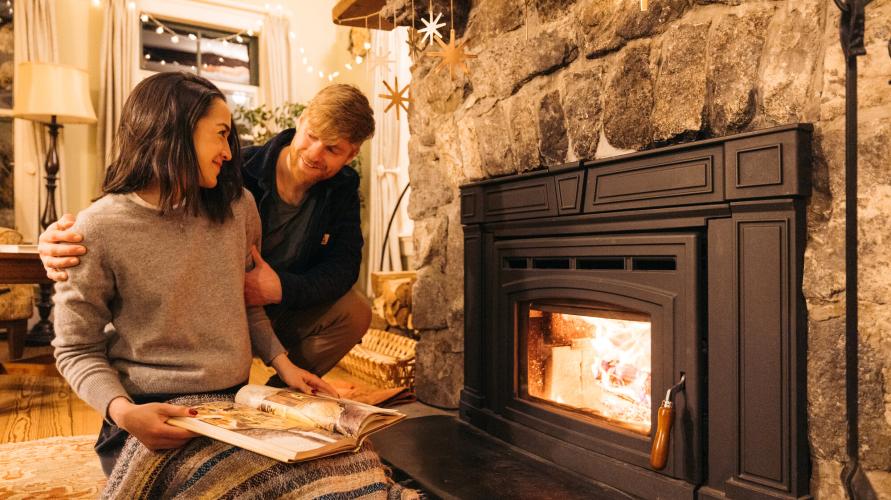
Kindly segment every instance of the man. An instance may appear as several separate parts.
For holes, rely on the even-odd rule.
[[[242,153],[244,182],[255,198],[263,226],[262,252],[254,251],[255,267],[245,276],[245,299],[248,305],[265,305],[276,333],[296,365],[320,376],[328,371],[360,340],[370,324],[370,307],[365,297],[351,289],[358,277],[363,243],[360,225],[359,176],[352,168],[343,168],[356,157],[362,144],[374,134],[373,112],[366,97],[355,87],[336,83],[321,90],[310,102],[300,116],[296,129],[285,130],[262,146],[245,148]],[[59,244],[81,242],[83,236],[69,231],[75,217],[67,213],[39,236],[39,251],[49,278],[60,282],[68,279],[64,268],[78,265],[89,244]]]

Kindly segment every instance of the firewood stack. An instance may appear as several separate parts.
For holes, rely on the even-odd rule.
[[[387,273],[373,273],[372,278],[372,288],[375,294],[374,303],[374,311],[386,321],[388,325],[404,329],[412,330],[412,287],[416,277],[416,272],[391,272]]]

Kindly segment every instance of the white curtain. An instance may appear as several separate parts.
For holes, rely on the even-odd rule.
[[[140,23],[134,2],[126,0],[106,0],[100,56],[100,79],[99,106],[97,130],[97,149],[103,161],[101,168],[104,169],[112,159],[113,138],[118,126],[123,105],[136,83],[136,73],[140,59]]]
[[[267,15],[264,20],[262,32],[260,34],[260,65],[262,69],[260,82],[262,102],[272,109],[296,98],[292,87],[295,80],[292,73],[293,65],[289,34],[289,22],[286,17],[277,15]]]
[[[379,271],[402,271],[402,253],[400,247],[400,238],[410,239],[413,229],[413,223],[407,214],[408,198],[410,194],[410,188],[396,209],[396,203],[403,190],[408,184],[408,146],[409,134],[407,113],[400,109],[400,119],[396,118],[395,106],[384,112],[390,101],[378,95],[390,93],[382,82],[386,81],[394,87],[394,77],[398,77],[400,89],[411,82],[411,61],[406,43],[408,29],[401,27],[389,32],[372,31],[372,51],[378,54],[389,54],[389,59],[396,61],[388,66],[382,65],[375,68],[372,75],[373,91],[370,97],[375,114],[376,132],[371,142],[370,195],[369,205],[370,223],[368,242],[369,260],[366,294],[371,295],[371,273]],[[383,247],[387,226],[395,208],[396,212],[385,249]],[[380,258],[383,249],[383,264]]]
[[[46,126],[30,121],[17,119],[14,126],[15,160],[14,182],[16,227],[23,235],[26,241],[35,241],[40,231],[40,216],[44,203],[45,192],[44,169],[48,139]],[[14,60],[17,68],[19,63],[29,61],[51,63],[58,63],[58,47],[56,35],[55,0],[14,0],[14,31],[15,49]],[[57,206],[61,206],[61,189],[56,189]],[[62,143],[57,143],[58,156],[63,157]]]

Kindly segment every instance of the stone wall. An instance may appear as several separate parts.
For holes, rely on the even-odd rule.
[[[637,0],[477,0],[472,3],[456,1],[459,18],[468,22],[456,28],[470,52],[479,56],[469,61],[470,73],[451,80],[447,70],[434,71],[434,58],[422,57],[413,68],[410,157],[412,193],[408,211],[414,220],[419,274],[413,297],[415,326],[422,330],[418,353],[418,396],[423,401],[456,408],[462,383],[463,317],[463,257],[458,188],[464,182],[536,169],[583,158],[595,158],[794,122],[815,124],[813,192],[809,205],[804,291],[809,315],[808,396],[809,429],[814,466],[813,493],[822,498],[843,498],[838,477],[845,454],[844,360],[844,62],[838,39],[839,12],[831,0],[651,0],[648,12],[640,12]],[[891,35],[891,0],[876,0],[867,6],[867,55],[860,58],[860,277],[861,461],[877,490],[891,493],[891,370],[891,172],[891,64],[885,44]],[[407,25],[409,1],[392,0],[389,5]],[[426,2],[417,2],[417,20],[427,12]]]

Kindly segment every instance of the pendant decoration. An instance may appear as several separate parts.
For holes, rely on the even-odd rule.
[[[420,56],[426,45],[423,43],[418,31],[412,27],[409,27],[407,32],[408,38],[405,43],[408,45],[409,50],[409,54],[413,61],[416,61]]]
[[[450,78],[454,80],[454,73],[456,68],[460,68],[466,73],[470,73],[465,61],[468,59],[477,57],[477,55],[465,52],[463,45],[466,40],[462,40],[456,44],[455,35],[455,29],[450,29],[450,40],[448,44],[444,43],[441,39],[435,39],[442,50],[429,52],[428,55],[434,57],[440,57],[441,61],[433,70],[437,71],[448,64],[449,70]]]
[[[424,34],[421,42],[426,43],[428,38],[430,38],[430,43],[437,39],[441,39],[443,35],[439,32],[439,28],[446,26],[446,23],[439,23],[439,21],[442,17],[442,12],[434,19],[434,15],[432,11],[429,11],[430,20],[423,18],[421,20],[425,25],[425,27],[418,31]]]
[[[373,74],[374,70],[380,66],[383,70],[383,76],[386,77],[391,65],[395,63],[395,60],[391,58],[391,52],[387,49],[381,46],[379,49],[368,53],[366,59],[368,71]]]
[[[394,85],[391,87],[387,81],[383,81],[383,82],[390,94],[379,94],[380,97],[390,100],[390,102],[384,110],[385,113],[395,106],[396,110],[396,117],[398,121],[400,118],[400,108],[404,109],[406,113],[409,111],[409,106],[411,102],[410,91],[410,86],[406,85],[400,90],[397,77],[394,77]],[[408,95],[402,95],[408,92]]]

